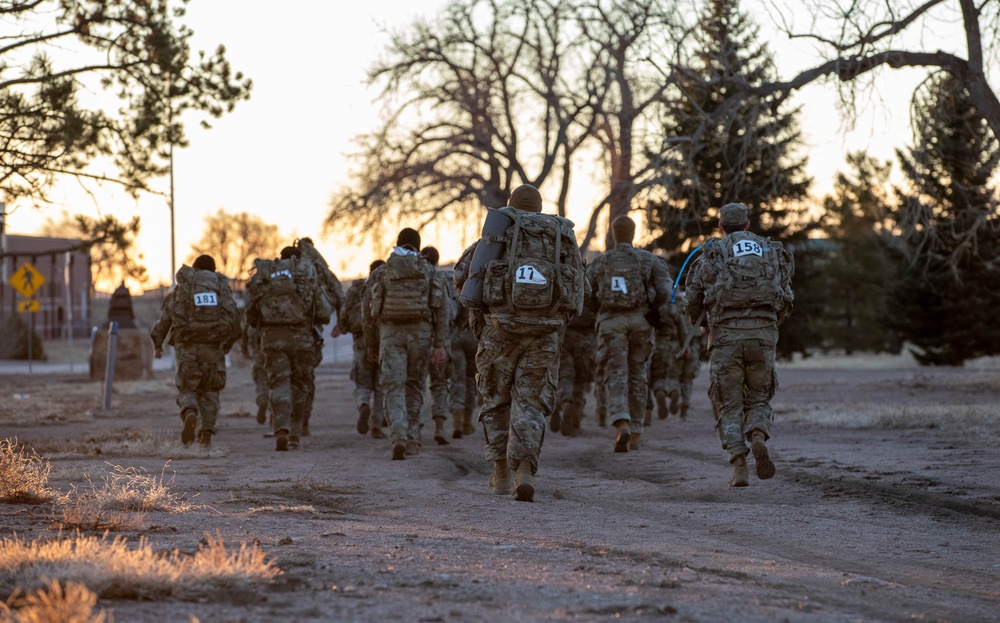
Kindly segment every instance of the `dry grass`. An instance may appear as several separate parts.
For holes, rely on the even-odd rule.
[[[805,422],[832,427],[868,429],[914,429],[937,428],[950,432],[976,436],[994,445],[1000,437],[1000,420],[997,416],[995,406],[982,404],[958,405],[897,405],[859,402],[861,403],[828,406],[814,405],[810,408],[790,409],[780,415],[781,420]]]
[[[55,497],[54,491],[49,487],[48,482],[51,466],[49,461],[19,443],[17,438],[0,440],[0,501],[9,503],[38,504],[49,502]]]
[[[186,555],[176,550],[165,553],[156,553],[145,539],[141,539],[132,547],[125,538],[90,537],[76,534],[45,541],[24,542],[17,537],[0,541],[0,576],[1,588],[35,590],[54,579],[64,582],[82,584],[102,598],[134,599],[189,598],[220,590],[246,591],[255,583],[269,581],[281,573],[255,544],[242,543],[234,550],[227,549],[220,536],[209,537],[194,554]]]
[[[0,604],[0,623],[105,623],[108,619],[105,611],[93,612],[97,602],[97,596],[85,586],[78,583],[70,582],[63,588],[58,581],[53,581],[24,597],[13,595],[7,604]]]
[[[175,513],[190,511],[194,505],[183,496],[172,492],[173,475],[168,482],[165,478],[168,461],[160,475],[152,476],[142,468],[111,466],[111,472],[103,477],[103,482],[99,487],[87,476],[87,485],[82,490],[74,486],[68,502],[61,510],[59,522],[64,529],[119,531],[147,527],[145,513],[156,511]]]

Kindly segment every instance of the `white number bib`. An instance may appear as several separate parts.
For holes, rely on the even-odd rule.
[[[202,292],[194,294],[194,304],[199,307],[206,306],[217,306],[218,302],[217,293],[209,291],[207,292]]]
[[[515,282],[520,283],[538,285],[543,285],[547,284],[546,278],[536,269],[530,265],[523,265],[516,270],[515,277]]]
[[[620,276],[611,276],[611,292],[620,292],[624,294],[628,294],[627,286],[625,278]]]
[[[762,247],[756,242],[749,240],[743,240],[736,243],[733,247],[733,253],[735,257],[741,257],[749,255],[754,255],[762,257]]]

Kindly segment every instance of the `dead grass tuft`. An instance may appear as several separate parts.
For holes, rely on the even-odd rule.
[[[32,504],[42,504],[50,501],[55,497],[55,493],[48,485],[49,475],[52,469],[48,460],[40,456],[33,450],[19,444],[17,438],[0,440],[0,501],[9,503]]]
[[[132,547],[125,537],[88,537],[77,533],[69,537],[60,536],[52,540],[26,542],[17,537],[0,541],[0,567],[6,571],[0,578],[4,585],[0,588],[34,590],[46,584],[53,578],[65,582],[82,584],[102,598],[136,599],[189,598],[217,589],[245,590],[255,583],[269,581],[282,573],[266,557],[256,544],[241,543],[236,549],[227,549],[220,536],[208,536],[195,554],[185,555],[176,550],[165,553],[156,553],[145,539],[139,539]]]
[[[7,604],[0,604],[0,623],[105,623],[108,619],[105,611],[93,612],[97,602],[97,596],[85,586],[71,581],[63,588],[58,581],[52,581],[21,599],[14,594]]]

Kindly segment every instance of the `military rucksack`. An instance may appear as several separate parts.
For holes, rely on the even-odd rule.
[[[523,211],[505,207],[498,210],[514,222],[504,235],[505,251],[500,259],[490,261],[485,267],[482,302],[493,310],[504,309],[509,313],[525,316],[550,316],[560,312],[576,315],[582,311],[584,272],[570,221],[559,216]]]
[[[602,311],[623,311],[645,309],[648,303],[648,295],[645,283],[643,265],[634,247],[623,245],[617,245],[605,253],[600,277],[601,283],[592,284],[596,289],[596,297]]]
[[[779,315],[791,302],[790,282],[794,268],[791,256],[780,243],[746,231],[740,231],[729,234],[720,241],[706,245],[703,260],[710,263],[716,270],[716,281],[706,289],[705,299],[712,313],[717,316],[726,309],[744,309],[762,307],[769,307]]]
[[[227,277],[214,271],[197,269],[183,265],[177,274],[177,286],[174,293],[172,315],[172,330],[183,341],[201,342],[222,341],[228,340],[238,317],[239,313],[231,293]]]
[[[362,292],[365,287],[364,280],[360,279],[354,282],[346,294],[342,311],[343,313],[343,320],[349,332],[356,334],[363,332],[363,296]]]
[[[261,321],[263,325],[286,325],[313,326],[316,309],[317,278],[311,264],[297,261],[294,257],[280,260],[260,259],[254,260],[254,271],[247,285],[252,301],[258,302]],[[325,320],[316,317],[317,322],[324,323],[330,321],[328,312]]]
[[[433,268],[427,260],[417,252],[397,247],[389,257],[381,271],[380,281],[374,285],[372,309],[381,319],[398,322],[429,320],[431,316],[431,290],[434,277]]]

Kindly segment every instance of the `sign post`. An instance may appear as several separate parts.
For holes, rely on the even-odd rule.
[[[27,339],[28,343],[28,369],[30,375],[33,371],[33,340],[35,333],[35,318],[34,313],[40,310],[40,302],[33,298],[35,294],[47,280],[30,262],[24,262],[13,274],[10,279],[10,285],[28,300],[18,301],[17,308],[19,312],[31,313]]]

